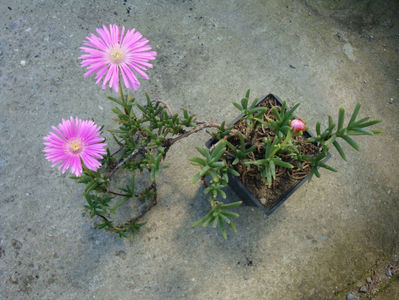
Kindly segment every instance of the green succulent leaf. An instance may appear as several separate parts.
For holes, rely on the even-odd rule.
[[[287,162],[280,160],[282,159],[277,158],[273,160],[275,165],[276,165],[286,168],[291,168],[289,169],[293,168],[293,165]]]
[[[189,157],[188,160],[192,162],[193,165],[203,166],[207,165],[206,161],[198,157]]]
[[[245,98],[241,99],[241,106],[245,111],[248,107],[248,98]]]
[[[273,107],[272,110],[272,112],[275,116],[278,122],[281,122],[282,119],[279,113],[275,107]]]
[[[341,107],[339,111],[338,126],[338,131],[342,129],[343,127],[344,122],[344,118],[345,110],[342,108]]]
[[[238,218],[239,216],[239,214],[229,211],[225,210],[224,210],[220,213],[223,214],[225,216],[233,218]]]
[[[318,165],[319,166],[324,168],[333,172],[337,172],[337,170],[329,166],[322,162],[319,162]]]
[[[250,93],[250,89],[248,89],[246,93],[245,98],[249,99]]]
[[[213,210],[210,211],[202,218],[196,222],[192,224],[192,227],[194,227],[199,225],[203,223],[212,218]]]
[[[237,103],[236,102],[232,102],[233,105],[240,111],[244,110],[243,109],[243,107]]]
[[[294,111],[299,107],[300,103],[295,104],[287,113],[288,117],[292,118],[293,116]]]
[[[221,208],[225,209],[234,208],[240,206],[242,203],[242,201],[239,201],[235,202],[226,204],[222,204],[221,207]]]
[[[235,170],[231,168],[229,168],[228,171],[233,175],[237,177],[241,175]]]
[[[320,124],[321,126],[320,122],[317,122],[316,125],[316,132],[317,136],[320,136],[321,131],[320,130]]]
[[[355,121],[359,112],[361,105],[360,103],[357,103],[356,108],[355,106],[354,112],[353,112],[350,120],[348,126],[351,126]]]
[[[219,221],[219,225],[223,236],[225,240],[226,238],[227,240],[227,235],[224,225],[223,221],[221,217],[219,217],[218,219]]]
[[[341,146],[337,141],[334,141],[333,144],[342,158],[346,161],[347,159]]]
[[[341,137],[343,138],[343,139],[356,150],[359,151],[360,151],[360,147],[357,144],[353,139],[346,135]]]
[[[348,136],[349,135],[374,135],[373,131],[362,128],[354,128],[347,131]]]
[[[363,128],[371,126],[377,124],[381,122],[381,120],[372,120],[374,121],[364,122],[360,122],[360,121],[355,123],[354,126],[355,124],[357,128]],[[368,117],[367,119],[369,119]]]
[[[200,178],[201,180],[201,176],[200,173],[197,173],[193,178],[191,181],[192,184],[195,184]]]
[[[114,98],[115,97],[110,97],[108,96],[107,98],[112,101],[122,106],[124,106],[124,103],[118,99]]]

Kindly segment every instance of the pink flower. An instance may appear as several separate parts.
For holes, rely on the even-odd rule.
[[[95,171],[102,165],[97,159],[102,158],[102,154],[107,153],[104,149],[106,145],[103,138],[100,137],[100,128],[92,121],[79,120],[76,116],[75,121],[71,116],[69,120],[62,120],[58,127],[52,126],[54,132],[50,132],[48,136],[44,137],[45,143],[44,141],[45,148],[44,150],[46,159],[52,162],[52,167],[56,166],[59,162],[58,170],[62,169],[62,174],[69,168],[71,168],[71,172],[77,176],[81,176],[82,172],[81,160],[88,169]]]
[[[294,133],[303,132],[306,130],[306,127],[304,122],[300,119],[292,119],[290,125]]]
[[[108,83],[116,93],[119,89],[119,74],[121,74],[126,88],[136,90],[141,86],[133,70],[143,78],[149,79],[148,75],[144,72],[148,68],[152,68],[152,64],[147,61],[154,60],[157,54],[155,51],[151,51],[151,46],[147,44],[149,41],[133,28],[125,33],[125,26],[120,33],[120,28],[115,24],[109,26],[109,30],[104,24],[102,28],[95,29],[100,37],[93,34],[87,37],[83,44],[89,47],[80,47],[81,51],[88,53],[78,57],[82,59],[81,66],[87,67],[88,71],[83,75],[86,77],[96,72],[96,83],[99,83],[105,75],[102,85],[103,90]]]

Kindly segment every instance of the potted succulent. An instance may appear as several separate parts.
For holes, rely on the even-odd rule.
[[[368,117],[357,119],[361,103],[357,104],[348,123],[344,127],[345,112],[343,108],[339,109],[337,125],[329,115],[328,119],[328,127],[322,131],[320,122],[316,122],[316,135],[312,136],[306,129],[305,123],[300,119],[295,117],[294,113],[299,104],[294,105],[291,109],[275,95],[270,94],[260,100],[256,99],[250,104],[248,91],[240,103],[232,103],[242,113],[229,127],[225,127],[223,122],[217,132],[212,133],[212,139],[208,141],[205,148],[197,148],[202,157],[190,157],[191,162],[202,170],[194,176],[193,183],[202,178],[205,189],[204,193],[209,194],[209,200],[211,208],[208,214],[194,224],[219,226],[226,239],[225,223],[236,231],[231,219],[239,215],[226,209],[242,204],[238,202],[225,205],[218,199],[227,197],[223,189],[227,184],[234,190],[243,201],[250,205],[256,205],[269,215],[289,197],[297,188],[314,175],[320,178],[319,167],[338,172],[333,168],[325,163],[330,156],[329,151],[331,146],[334,146],[342,158],[346,160],[345,154],[339,142],[344,141],[358,151],[359,147],[351,136],[358,135],[374,135],[382,131],[365,129],[380,122],[379,120],[372,120]]]
[[[237,156],[232,162],[232,165],[238,165],[236,168],[240,175],[238,177],[229,175],[229,180],[228,185],[243,201],[246,205],[259,207],[266,215],[270,215],[277,208],[293,193],[305,182],[312,176],[308,162],[300,168],[300,164],[296,169],[289,168],[282,169],[285,173],[277,172],[279,180],[274,179],[271,185],[265,183],[262,179],[262,174],[258,172],[249,172],[245,171],[246,165],[239,162],[241,157],[244,161],[246,156],[244,135],[239,134],[239,148],[228,142],[229,146]],[[302,137],[293,137],[297,144],[307,144],[307,148],[303,149],[303,151],[317,152],[317,145],[302,138],[308,139],[313,137],[310,132],[306,130],[304,122],[300,119],[295,119],[290,123],[294,128],[294,133],[304,132]],[[273,94],[269,94],[257,102],[257,106],[266,107],[270,114],[273,107],[280,110],[284,107],[288,112],[290,111],[284,102],[280,98]],[[259,141],[259,137],[268,137],[263,128],[262,131],[252,133],[259,135],[253,139]],[[207,141],[206,146],[210,148],[219,141],[216,137]],[[231,127],[245,118],[245,114],[241,114],[232,122]],[[329,152],[322,161],[323,165],[330,157]],[[249,155],[252,149],[257,146],[253,145],[247,151]],[[230,137],[234,144],[238,144],[238,140],[234,141],[234,137]],[[272,118],[275,119],[276,115],[272,114]],[[236,106],[241,111],[241,107]],[[269,180],[274,178],[272,176]]]
[[[343,139],[358,150],[357,144],[351,139],[351,135],[372,135],[379,132],[365,128],[380,122],[367,119],[356,120],[361,105],[357,105],[348,124],[344,127],[344,110],[340,109],[337,127],[329,116],[329,126],[322,132],[319,123],[315,124],[317,136],[312,137],[305,130],[305,122],[293,116],[298,104],[288,110],[285,104],[271,94],[260,101],[256,99],[249,104],[249,90],[240,103],[232,104],[241,111],[241,116],[230,126],[225,127],[225,122],[200,121],[186,111],[181,115],[174,113],[167,101],[153,100],[146,94],[146,103],[138,103],[135,98],[124,90],[123,85],[129,90],[137,90],[140,85],[136,75],[149,79],[145,71],[153,66],[148,62],[154,60],[157,54],[142,35],[134,29],[126,31],[115,24],[97,29],[97,35],[92,34],[86,38],[82,51],[82,66],[88,69],[84,76],[96,74],[97,83],[101,82],[104,89],[108,84],[120,97],[106,97],[116,105],[112,110],[115,115],[113,119],[120,127],[110,130],[115,146],[107,144],[102,135],[104,129],[93,122],[70,117],[59,124],[44,139],[46,158],[64,172],[69,169],[74,174],[73,179],[86,185],[83,195],[86,200],[85,210],[96,220],[95,227],[114,233],[121,237],[131,237],[146,223],[141,220],[147,212],[157,204],[157,189],[156,180],[161,169],[166,167],[163,162],[170,148],[178,141],[207,128],[215,128],[209,147],[197,148],[202,157],[189,158],[192,163],[201,167],[191,182],[202,180],[205,193],[209,195],[210,211],[192,226],[201,224],[219,226],[224,237],[227,237],[225,224],[236,231],[232,220],[239,215],[230,210],[243,202],[223,203],[221,199],[227,197],[223,190],[235,177],[240,178],[237,185],[245,184],[254,197],[257,205],[271,211],[281,203],[277,190],[282,194],[290,192],[281,188],[284,177],[298,181],[310,174],[320,176],[317,168],[322,167],[336,171],[325,163],[330,145],[334,145],[342,157],[346,159],[338,140]],[[126,220],[116,222],[115,217],[128,212]],[[140,174],[146,173],[150,176],[148,182],[140,181]],[[129,213],[135,204],[141,204],[135,214]]]

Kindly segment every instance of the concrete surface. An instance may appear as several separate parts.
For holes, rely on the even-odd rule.
[[[399,210],[398,166],[399,58],[399,6],[397,1],[298,1],[286,0],[264,1],[131,1],[12,1],[2,0],[0,4],[1,17],[0,60],[0,299],[328,299],[352,283],[379,258],[388,257],[398,248]],[[48,134],[50,126],[71,115],[90,118],[110,129],[114,127],[105,94],[92,78],[84,79],[78,62],[79,47],[86,35],[102,24],[110,23],[135,27],[146,36],[159,54],[148,80],[135,95],[143,103],[145,90],[154,98],[168,101],[177,112],[186,107],[200,119],[231,120],[238,114],[230,103],[239,99],[248,88],[258,97],[272,92],[291,104],[303,102],[297,112],[313,129],[317,119],[325,122],[327,114],[336,115],[339,106],[352,111],[358,101],[363,102],[362,115],[370,114],[384,122],[378,127],[386,132],[376,137],[357,139],[363,151],[357,153],[345,146],[349,162],[343,162],[334,150],[330,164],[339,169],[338,175],[323,170],[322,178],[305,185],[269,218],[251,207],[240,207],[237,211],[241,216],[236,223],[238,232],[225,241],[214,229],[192,228],[191,224],[207,212],[207,204],[198,185],[191,185],[190,180],[197,170],[185,159],[195,153],[193,145],[201,146],[208,138],[204,132],[175,146],[166,160],[170,167],[163,172],[159,181],[159,204],[145,217],[148,222],[133,244],[92,228],[92,221],[81,213],[84,202],[82,188],[50,166],[42,154],[42,137]],[[232,201],[239,200],[230,191]]]

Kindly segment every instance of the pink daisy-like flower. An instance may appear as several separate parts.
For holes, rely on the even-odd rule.
[[[45,150],[44,150],[46,159],[52,162],[52,167],[53,167],[60,163],[58,167],[59,171],[62,167],[62,174],[70,167],[71,172],[77,176],[81,176],[82,172],[82,168],[81,159],[88,169],[95,171],[102,165],[97,159],[102,159],[102,154],[106,154],[105,147],[107,143],[103,143],[104,139],[100,137],[100,128],[92,121],[79,120],[76,116],[75,121],[71,116],[69,120],[62,119],[62,122],[57,127],[51,126],[54,132],[50,132],[44,139]]]
[[[152,64],[147,61],[154,60],[157,54],[155,51],[151,51],[151,46],[147,44],[149,41],[133,28],[125,33],[125,26],[120,33],[120,28],[115,24],[109,26],[109,30],[104,24],[102,28],[95,29],[100,37],[93,34],[87,37],[84,43],[85,46],[80,48],[85,54],[80,56],[82,67],[87,67],[88,71],[83,75],[86,77],[96,72],[96,83],[99,84],[103,77],[102,88],[104,89],[108,82],[110,87],[117,93],[119,89],[119,72],[123,79],[125,86],[129,89],[136,90],[141,86],[133,70],[143,78],[149,79],[148,75],[144,72],[148,68],[152,68]]]

